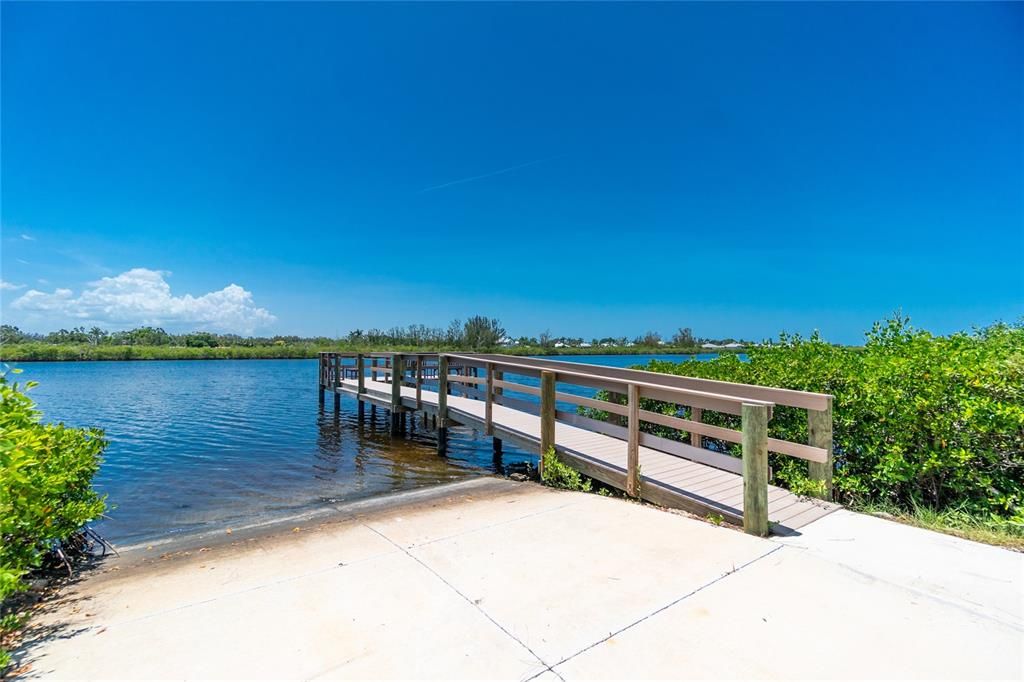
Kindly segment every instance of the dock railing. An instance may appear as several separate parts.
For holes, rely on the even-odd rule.
[[[326,353],[320,353],[320,388],[336,390],[347,378],[356,380],[363,394],[365,377],[391,384],[392,419],[402,411],[402,386],[415,387],[415,410],[423,407],[423,390],[437,391],[437,414],[442,430],[450,424],[447,396],[453,392],[484,401],[484,432],[492,436],[495,404],[540,416],[539,448],[542,455],[552,449],[559,451],[555,424],[564,423],[626,441],[625,489],[628,495],[640,496],[643,476],[639,455],[641,446],[743,475],[743,526],[747,532],[764,536],[768,530],[768,451],[809,461],[809,477],[821,482],[822,498],[831,499],[832,467],[832,395],[677,376],[639,370],[492,354],[432,353]],[[809,442],[799,443],[768,437],[768,425],[777,404],[807,410]],[[703,423],[705,410],[734,415],[740,418],[739,430]],[[689,436],[689,443],[641,431],[641,423],[654,424]],[[741,458],[705,447],[708,438],[741,445]],[[675,408],[671,415],[643,408],[645,398]],[[604,392],[608,400],[573,393],[573,387]],[[512,380],[513,376],[536,380],[536,384]],[[678,415],[687,409],[688,419]],[[578,409],[559,409],[567,404]],[[579,414],[586,407],[590,414]]]

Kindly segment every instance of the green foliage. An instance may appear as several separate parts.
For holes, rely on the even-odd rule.
[[[85,524],[98,517],[104,509],[105,503],[90,486],[99,466],[106,443],[100,430],[71,428],[60,424],[42,424],[40,414],[25,391],[34,387],[34,381],[22,386],[9,380],[5,372],[0,374],[0,605],[24,586],[22,579],[27,572],[39,566],[46,554],[79,532]],[[9,626],[12,617],[9,613],[3,622]]]
[[[863,348],[845,348],[828,344],[819,337],[782,336],[779,342],[751,349],[748,363],[727,355],[709,362],[651,363],[646,369],[682,375],[834,394],[833,408],[836,492],[841,501],[854,504],[883,504],[906,510],[927,508],[941,511],[954,508],[972,514],[1024,523],[1024,326],[999,324],[942,338],[912,327],[907,319],[897,316],[873,327]],[[770,436],[807,443],[807,424],[804,410],[778,407],[769,426]],[[771,455],[775,478],[795,490],[808,493],[807,463],[788,457]],[[705,422],[738,428],[737,417],[704,411]],[[738,446],[713,442],[720,449],[738,454]],[[659,409],[667,406],[650,403],[644,409]]]
[[[12,325],[0,325],[0,360],[23,361],[240,359],[313,359],[322,351],[365,352],[378,351],[414,352],[437,351],[492,351],[500,348],[502,353],[513,355],[691,353],[706,352],[698,345],[704,341],[685,329],[675,336],[671,345],[660,345],[660,336],[652,332],[630,343],[625,337],[597,339],[587,345],[582,338],[553,337],[545,331],[539,338],[521,337],[515,341],[510,340],[498,319],[475,315],[464,322],[455,320],[445,329],[416,324],[388,329],[352,330],[342,338],[283,336],[249,337],[200,331],[174,335],[161,328],[144,327],[123,331],[108,332],[98,327],[63,329],[43,335],[24,332]],[[737,352],[743,349],[720,349],[715,352]]]
[[[553,448],[549,448],[547,452],[542,455],[542,482],[551,487],[568,490],[586,492],[591,492],[593,487],[592,481],[561,461]]]

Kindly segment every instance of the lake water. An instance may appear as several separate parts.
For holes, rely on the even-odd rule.
[[[385,409],[359,424],[354,399],[344,397],[340,414],[335,416],[329,394],[323,413],[317,408],[317,360],[229,360],[213,361],[79,362],[23,363],[19,381],[35,380],[41,384],[31,392],[47,420],[102,428],[111,442],[95,483],[112,508],[96,528],[113,543],[127,545],[282,516],[317,506],[442,483],[495,471],[489,439],[467,428],[450,429],[448,457],[438,457],[434,432],[416,426],[400,438],[389,436]],[[678,361],[692,356],[561,356],[554,359],[615,366],[642,364],[654,358]],[[537,459],[505,443],[504,463]]]

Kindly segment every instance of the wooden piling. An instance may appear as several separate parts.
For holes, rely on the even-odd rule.
[[[485,405],[485,435],[493,435],[493,403],[494,381],[494,367],[493,363],[486,363]]]
[[[628,384],[627,402],[628,412],[627,471],[626,491],[629,496],[638,497],[640,493],[639,448],[640,404],[639,390],[636,384]]]
[[[401,392],[404,360],[403,355],[392,355],[391,362],[391,399],[390,403],[391,411],[391,419],[392,433],[397,434],[401,432],[401,427],[402,423],[401,418],[402,413]]]
[[[743,525],[746,533],[761,536],[767,536],[769,529],[767,494],[768,490],[768,406],[761,404],[743,403],[741,409],[742,431],[742,460],[744,505],[743,514]]]
[[[358,354],[356,359],[357,373],[357,392],[361,394],[366,392],[365,383],[365,358],[363,354]],[[362,405],[362,401],[360,401],[360,405]]]
[[[446,454],[447,438],[448,414],[447,402],[449,386],[448,385],[448,356],[439,353],[438,362],[438,403],[437,416],[438,434],[437,438],[438,448],[438,453],[442,455]]]
[[[555,422],[556,402],[555,398],[556,386],[556,373],[544,369],[541,373],[540,416],[540,447],[541,453],[540,468],[543,473],[543,458],[555,445]]]
[[[703,447],[703,439],[701,434],[694,432],[690,432],[690,440],[692,446],[699,448]],[[690,420],[696,422],[702,422],[703,410],[702,408],[695,407],[691,407],[691,415]]]
[[[833,473],[834,469],[833,456],[833,429],[832,402],[830,399],[828,406],[825,410],[808,410],[808,445],[821,448],[827,450],[827,462],[808,462],[809,472],[809,478],[823,483],[824,487],[819,497],[831,502],[833,490]]]

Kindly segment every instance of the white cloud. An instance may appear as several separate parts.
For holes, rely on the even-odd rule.
[[[27,234],[23,233],[20,235],[22,239],[28,241],[35,241],[35,238]]]
[[[25,285],[21,284],[15,284],[4,280],[0,280],[0,290],[18,290],[24,288]]]
[[[113,277],[106,277],[91,283],[77,296],[69,289],[56,289],[52,294],[31,289],[11,304],[15,308],[55,317],[68,317],[79,321],[116,326],[142,325],[196,327],[250,334],[257,328],[273,323],[276,319],[268,310],[255,306],[251,293],[236,284],[196,297],[191,295],[173,296],[165,278],[169,273],[142,268],[134,268]]]

